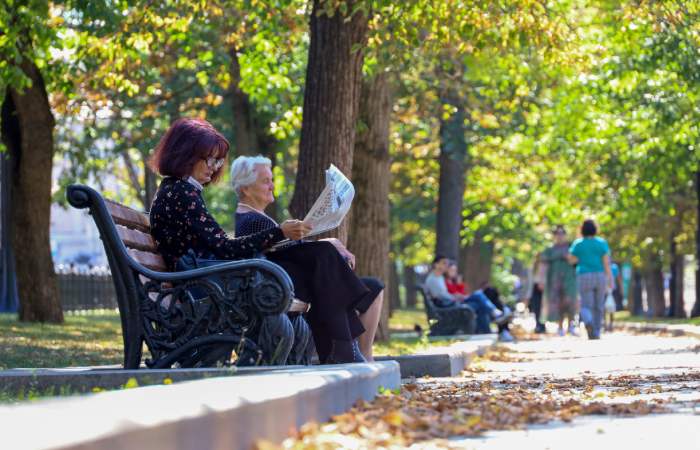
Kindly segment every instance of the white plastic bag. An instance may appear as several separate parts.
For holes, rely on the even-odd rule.
[[[606,296],[606,297],[604,305],[604,311],[607,313],[614,313],[616,310],[616,306],[614,298],[611,292],[608,292]]]

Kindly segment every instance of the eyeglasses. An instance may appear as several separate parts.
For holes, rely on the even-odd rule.
[[[221,167],[222,167],[224,163],[224,158],[218,159],[214,157],[210,157],[205,159],[206,163],[209,168],[213,170],[217,170]]]

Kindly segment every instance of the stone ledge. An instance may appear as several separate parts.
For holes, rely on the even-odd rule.
[[[390,356],[375,357],[379,361],[395,360],[400,364],[402,378],[429,376],[436,377],[451,377],[459,375],[477,355],[482,355],[493,345],[497,342],[497,334],[488,334],[490,335],[466,336],[468,340],[454,343],[448,346],[434,347],[413,355]]]
[[[151,369],[125,370],[115,366],[91,367],[19,369],[12,369],[0,371],[0,391],[12,395],[33,392],[38,395],[49,395],[72,394],[91,392],[96,388],[104,390],[119,389],[132,379],[140,386],[163,384],[167,378],[171,383],[217,377],[252,374],[295,368],[302,368],[306,366],[272,366],[184,369]]]
[[[60,449],[64,450],[165,448],[174,450],[247,449],[258,439],[282,440],[294,429],[309,421],[325,421],[332,415],[347,411],[358,399],[371,400],[381,387],[394,390],[400,386],[399,365],[393,361],[373,363],[327,366],[299,369],[282,369],[255,375],[240,375],[185,382],[168,386],[160,385],[68,398],[46,400],[30,404],[0,407],[0,421],[3,425],[3,443],[14,450],[35,449]]]
[[[645,322],[618,322],[614,324],[614,328],[622,331],[629,330],[644,332],[667,332],[677,336],[687,336],[700,338],[700,326],[695,325],[679,324],[647,323]]]

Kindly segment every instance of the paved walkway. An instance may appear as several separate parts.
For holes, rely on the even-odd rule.
[[[529,425],[523,430],[489,431],[478,437],[449,439],[449,443],[457,447],[484,449],[560,449],[567,450],[584,449],[653,450],[677,448],[700,449],[700,339],[689,337],[670,337],[614,333],[605,335],[597,342],[574,337],[548,337],[542,340],[520,342],[503,346],[489,358],[476,364],[472,372],[465,372],[465,377],[452,379],[448,382],[489,381],[496,387],[511,388],[518,385],[530,391],[561,398],[568,396],[607,403],[634,403],[659,405],[667,409],[668,413],[626,417],[603,415],[586,415],[573,417],[569,423],[558,420],[542,425]],[[439,385],[446,381],[431,380],[424,383]]]

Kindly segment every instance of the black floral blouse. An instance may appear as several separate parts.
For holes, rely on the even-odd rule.
[[[150,214],[151,232],[159,252],[170,270],[174,270],[176,261],[191,249],[201,258],[212,258],[229,260],[253,257],[264,250],[285,238],[279,226],[261,232],[238,238],[230,238],[208,212],[200,191],[189,182],[173,177],[166,177],[162,181],[152,203]]]

